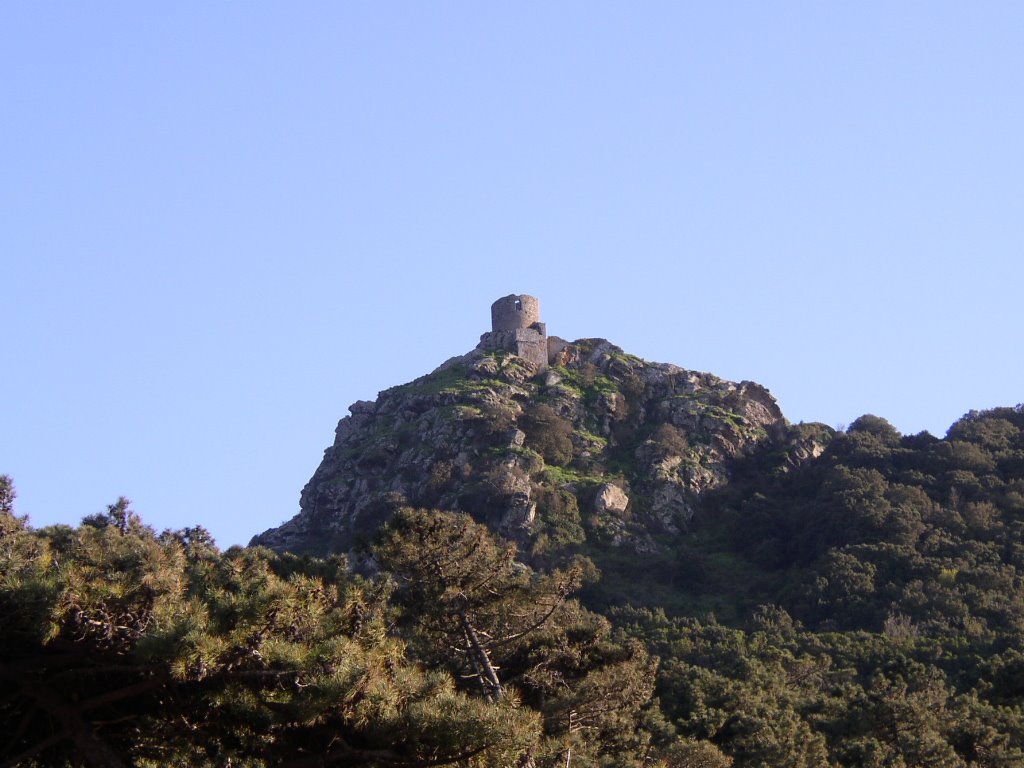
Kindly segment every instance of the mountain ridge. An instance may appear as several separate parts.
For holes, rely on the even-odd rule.
[[[728,483],[736,461],[753,457],[780,473],[820,454],[835,432],[823,424],[789,425],[768,389],[752,381],[733,382],[671,364],[646,362],[604,339],[581,339],[571,343],[558,339],[547,366],[503,350],[479,349],[448,360],[428,375],[381,392],[375,401],[357,401],[337,426],[335,440],[301,495],[301,511],[292,520],[253,537],[252,544],[317,554],[350,550],[403,505],[466,512],[518,544],[524,553],[543,555],[593,542],[639,552],[656,552],[690,526],[705,493]]]

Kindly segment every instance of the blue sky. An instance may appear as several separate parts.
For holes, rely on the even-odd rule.
[[[1024,401],[1020,295],[1024,277],[1024,4],[1007,2],[725,3],[108,3],[33,2],[0,4],[0,257],[5,374],[0,381],[0,471],[15,478],[21,512],[38,525],[77,521],[125,494],[156,528],[204,524],[226,547],[289,518],[348,404],[412,379],[472,347],[488,326],[490,301],[512,292],[538,295],[549,332],[568,338],[604,336],[636,355],[768,385],[791,420],[842,424],[870,411],[904,431],[941,433],[965,411]]]

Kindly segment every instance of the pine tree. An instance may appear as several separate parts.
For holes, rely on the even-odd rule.
[[[442,670],[426,670],[407,657],[405,642],[387,632],[388,589],[350,576],[343,559],[311,560],[276,555],[263,549],[217,551],[207,533],[198,528],[156,536],[121,500],[75,529],[61,526],[35,531],[8,512],[0,512],[0,607],[6,619],[0,627],[0,721],[8,724],[0,741],[0,765],[47,766],[359,766],[510,765],[526,752],[539,728],[537,715],[507,703],[468,698]]]
[[[481,696],[494,701],[512,698],[543,713],[545,737],[533,756],[538,764],[588,765],[602,754],[636,754],[645,744],[635,737],[641,707],[649,701],[653,687],[654,663],[639,643],[613,640],[610,623],[568,597],[578,587],[584,570],[580,564],[564,572],[537,573],[516,560],[515,546],[500,543],[488,529],[462,514],[406,509],[390,523],[374,553],[382,567],[392,573],[398,584],[397,600],[415,652],[439,667],[448,668]]]

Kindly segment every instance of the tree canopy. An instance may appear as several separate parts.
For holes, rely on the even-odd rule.
[[[478,700],[457,690],[451,676],[410,660],[404,641],[388,632],[389,581],[369,582],[350,575],[343,559],[312,560],[276,555],[264,549],[218,551],[201,527],[157,535],[139,521],[122,498],[103,515],[89,516],[79,528],[57,527],[34,531],[9,513],[0,513],[0,606],[7,620],[0,627],[0,678],[6,684],[0,707],[5,724],[0,765],[139,765],[421,766],[453,764],[507,765],[535,739],[536,714],[508,702]]]
[[[202,527],[157,533],[143,523],[124,498],[78,525],[34,529],[14,512],[14,484],[0,476],[0,665],[0,766],[521,766],[525,768],[819,768],[1004,768],[1024,763],[1024,408],[968,413],[942,440],[927,434],[904,436],[878,417],[864,416],[833,438],[822,455],[784,466],[770,453],[746,456],[733,486],[708,494],[669,555],[596,548],[585,537],[563,536],[557,558],[524,553],[465,514],[405,508],[382,529],[355,574],[344,557],[315,558],[276,554],[261,548],[219,550]],[[579,509],[542,496],[543,512],[589,523]],[[663,428],[651,446],[677,450],[682,438]],[[600,575],[589,557],[620,570]]]

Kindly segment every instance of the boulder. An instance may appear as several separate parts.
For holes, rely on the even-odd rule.
[[[595,511],[599,514],[604,514],[608,513],[617,514],[622,514],[626,509],[629,503],[629,497],[621,488],[616,485],[608,483],[601,486],[596,494],[594,503]]]

